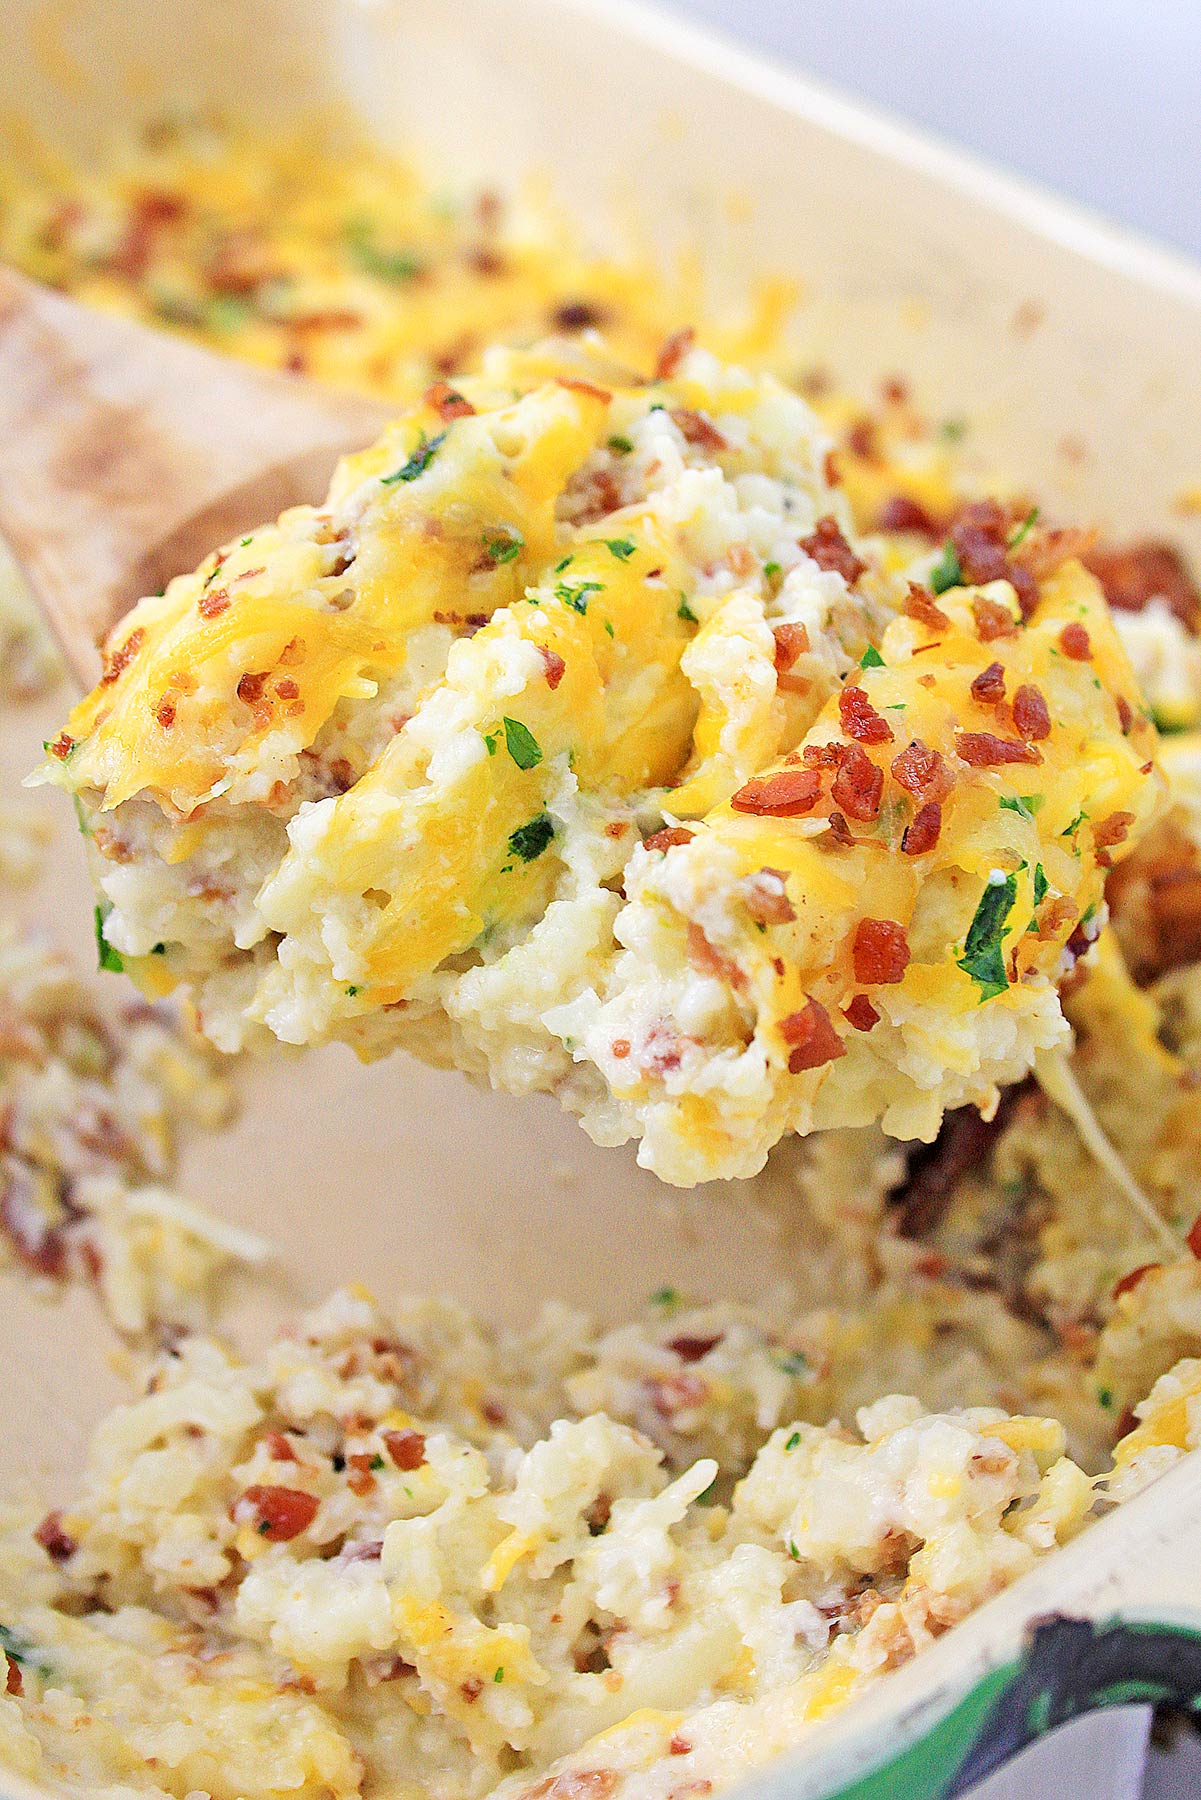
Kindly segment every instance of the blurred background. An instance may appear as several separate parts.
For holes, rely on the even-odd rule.
[[[676,10],[690,15],[1120,220],[1201,256],[1201,0],[672,0]]]

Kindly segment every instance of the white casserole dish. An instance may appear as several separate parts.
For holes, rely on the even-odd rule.
[[[607,211],[638,220],[654,244],[704,244],[715,283],[740,289],[755,270],[795,273],[806,283],[796,349],[856,386],[899,369],[934,414],[972,410],[974,448],[987,464],[1018,473],[1054,507],[1126,532],[1152,529],[1201,555],[1201,521],[1172,515],[1174,493],[1201,478],[1201,271],[807,84],[623,0],[223,0],[200,10],[171,0],[8,0],[0,95],[0,154],[19,154],[32,135],[80,155],[175,104],[208,103],[264,126],[341,105],[386,143],[427,155],[432,167],[511,182],[532,171],[553,173],[561,200],[599,225]],[[333,1049],[255,1072],[241,1124],[184,1163],[186,1191],[287,1246],[288,1304],[362,1275],[378,1292],[444,1289],[484,1315],[519,1320],[552,1294],[608,1317],[630,1310],[661,1279],[698,1292],[750,1298],[788,1264],[788,1195],[772,1197],[770,1174],[751,1186],[669,1194],[621,1152],[595,1150],[549,1102],[508,1100],[397,1058],[366,1071]],[[860,1800],[950,1795],[1063,1716],[1117,1700],[1201,1695],[1201,1468],[1195,1457],[809,1736],[803,1751],[758,1779],[758,1792]],[[78,1464],[88,1428],[119,1393],[104,1361],[109,1342],[85,1297],[49,1310],[6,1282],[4,1339],[11,1373],[0,1404],[12,1483],[45,1491]],[[76,843],[68,831],[44,882],[21,901],[29,917],[86,958],[92,905]],[[58,706],[0,719],[0,771],[13,784],[32,763]],[[1028,1627],[1051,1613],[1090,1624],[1044,1626],[1028,1652]],[[259,1295],[245,1303],[250,1326],[267,1323]]]

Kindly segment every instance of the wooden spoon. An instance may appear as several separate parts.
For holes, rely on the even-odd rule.
[[[7,539],[77,676],[89,688],[100,675],[99,643],[135,600],[160,590],[171,576],[196,565],[211,549],[294,504],[321,500],[338,455],[372,441],[390,414],[374,403],[324,390],[285,375],[256,369],[121,318],[94,311],[0,267],[0,535]]]

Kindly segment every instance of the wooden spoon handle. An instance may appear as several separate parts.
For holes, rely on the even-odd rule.
[[[157,331],[89,309],[0,267],[0,525],[78,676],[91,686],[100,669],[97,646],[128,607],[220,543],[292,504],[321,498],[337,456],[372,439],[388,415],[374,404],[324,392],[287,376],[252,369]]]

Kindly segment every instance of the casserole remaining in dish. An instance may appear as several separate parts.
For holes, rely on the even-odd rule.
[[[640,627],[621,585],[653,566],[644,536],[686,479],[720,491],[775,478],[714,444],[735,396],[790,423],[812,544],[694,579],[648,622],[681,785],[677,811],[597,806],[601,830],[576,832],[578,891],[607,929],[614,914],[669,921],[663,965],[743,1006],[724,954],[758,972],[824,857],[861,875],[853,917],[903,924],[866,901],[887,843],[880,816],[840,840],[828,787],[852,748],[905,808],[946,807],[935,842],[910,860],[983,851],[955,953],[934,964],[973,1021],[1047,998],[1048,1041],[1062,1032],[1050,984],[1071,961],[1069,1074],[1124,1163],[1102,1168],[1057,1107],[1025,1086],[990,1126],[956,1113],[929,1152],[889,1144],[874,1127],[819,1134],[781,1149],[810,1218],[796,1291],[752,1308],[694,1307],[663,1289],[645,1319],[604,1335],[554,1310],[518,1337],[496,1337],[451,1308],[340,1295],[260,1356],[189,1329],[209,1262],[191,1261],[182,1304],[172,1292],[169,1242],[128,1331],[167,1339],[139,1373],[140,1395],[100,1427],[80,1500],[13,1521],[0,1578],[10,1693],[4,1752],[13,1767],[89,1791],[112,1782],[182,1795],[354,1792],[702,1793],[794,1741],[1194,1443],[1201,1267],[1184,1240],[1194,1221],[1198,952],[1187,921],[1196,878],[1195,759],[1178,739],[1166,758],[1175,804],[1109,882],[1119,930],[1144,987],[1128,976],[1113,933],[1096,934],[1104,863],[1130,845],[1094,828],[1148,803],[1152,736],[1091,582],[1023,504],[962,512],[945,446],[891,388],[876,417],[820,396],[836,459],[796,397],[697,359],[666,375],[666,417],[650,417],[651,389],[623,396],[597,472],[674,457],[670,479],[613,521],[570,506],[565,549],[585,564],[550,574],[510,615],[565,633],[496,718],[474,709],[476,658],[534,644],[506,620],[428,619],[426,678],[446,692],[452,661],[465,670],[463,739],[485,780],[552,818],[550,735],[587,716],[572,684]],[[246,784],[254,831],[283,852],[263,746],[312,674],[306,657],[242,700],[233,744],[188,718],[205,679],[241,683],[244,626],[288,594],[295,560],[314,557],[321,596],[350,590],[352,618],[362,589],[312,514],[265,533],[148,608],[150,628],[53,764],[73,780],[153,771],[148,751],[182,732],[197,762],[221,757]],[[460,477],[454,433],[483,435],[496,411],[534,413],[530,442],[608,406],[618,375],[554,354],[507,356],[421,403],[359,487],[433,512],[439,468]],[[53,1145],[43,1163],[47,1233],[64,1252],[42,1278],[98,1280],[119,1248],[78,1212],[75,1168]],[[453,513],[487,591],[518,580],[537,522]],[[884,1015],[901,955],[891,932],[874,944],[860,981],[824,1011],[853,1063],[861,992]],[[529,1047],[490,1041],[469,977],[449,970],[466,998],[429,1006],[426,1030],[477,1034],[512,1081]],[[213,919],[188,948],[229,957],[228,897],[207,870],[171,917]],[[149,934],[123,942],[113,914],[99,920],[108,968],[142,948],[138,975],[164,986],[180,950]],[[1077,716],[1125,786],[1086,821],[1074,783],[1097,790],[1065,721]],[[798,745],[802,812],[765,811],[760,765]],[[327,975],[314,985],[354,1040],[388,1027]],[[924,754],[900,765],[955,789],[937,799],[912,792],[893,765],[911,749],[898,721],[922,708]],[[587,1073],[589,1019],[547,1034],[566,1082]],[[1020,760],[990,765],[960,754],[961,707]],[[397,741],[374,695],[347,707],[368,751]],[[229,660],[204,661],[204,595],[223,593]],[[667,726],[617,738],[645,787]],[[121,860],[122,896],[170,879],[169,858]],[[169,725],[138,684],[168,641]],[[1072,900],[1044,940],[1036,873]],[[1159,608],[1184,643],[1196,617],[1187,585]],[[666,1097],[665,1156],[697,1155]],[[955,583],[977,556],[998,579],[976,594]],[[110,297],[143,304],[142,270],[111,281]],[[567,828],[509,874],[545,873]],[[721,856],[746,839],[755,865],[731,876]],[[468,818],[445,808],[438,828],[454,847]],[[597,1002],[629,1000],[616,962]],[[664,340],[649,300],[644,369]],[[803,749],[840,739],[838,768]],[[1146,1219],[1112,1177],[1137,1181]],[[828,975],[855,974],[855,942]]]

